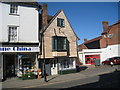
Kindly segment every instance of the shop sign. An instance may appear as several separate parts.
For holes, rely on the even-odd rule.
[[[0,47],[0,52],[39,52],[39,48],[37,47]]]

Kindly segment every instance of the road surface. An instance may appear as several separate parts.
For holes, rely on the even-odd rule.
[[[69,89],[74,88],[72,89],[77,88],[120,88],[120,77],[119,79],[120,75],[120,71],[115,71],[113,72],[99,75],[95,75],[81,79],[78,78],[78,79],[64,81],[58,82],[48,83],[47,85],[47,83],[41,86],[32,87],[35,88],[49,88],[64,89]],[[105,68],[104,68],[104,69],[108,70]],[[97,70],[96,72],[98,72]]]

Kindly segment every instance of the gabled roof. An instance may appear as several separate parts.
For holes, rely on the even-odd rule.
[[[102,36],[98,36],[100,37],[97,37],[93,39],[87,41],[79,45],[78,47],[80,51],[83,49],[89,49],[91,47],[87,47],[92,43],[93,46],[93,41],[95,43],[97,41],[102,39]],[[98,49],[99,46],[100,45],[96,46]],[[96,43],[96,45],[97,45],[97,44]],[[93,50],[93,47],[92,48]]]
[[[108,26],[108,29],[107,30],[102,32],[102,36],[104,34],[106,34],[110,31],[113,26],[120,24],[120,19],[118,22],[112,25]]]
[[[85,44],[89,43],[102,39],[102,36],[98,36],[100,37],[97,37],[93,39],[87,41],[82,44]]]
[[[84,49],[88,49],[84,44],[83,42],[82,44],[78,46],[78,51],[82,51]]]
[[[37,1],[33,0],[28,1],[28,3],[26,0],[26,2],[23,0],[17,0],[19,1],[12,0],[4,1],[6,0],[1,0],[2,3],[11,4],[15,4],[19,5],[24,6],[36,7],[40,9],[41,9],[41,5],[39,5],[39,3]]]
[[[80,47],[80,50],[84,44],[87,48],[86,44],[87,45],[88,45],[94,42],[102,39],[102,36],[98,36],[100,37],[97,37],[93,39],[87,41],[79,45],[78,48]],[[116,25],[120,25],[120,19],[118,22],[112,25],[108,26],[108,29],[107,30],[102,32],[102,35],[105,34],[109,33],[110,30],[114,30],[112,29],[111,28]]]
[[[64,12],[62,9],[60,10],[53,16],[48,15],[49,19],[48,24],[44,27],[45,28],[41,30],[41,31],[43,34],[46,30],[54,20],[62,11]],[[68,21],[70,25],[70,26],[72,29],[75,35],[78,39],[79,41],[80,39],[79,38],[74,31],[69,21]],[[67,16],[66,18],[68,19]],[[65,16],[66,16],[66,15],[65,14]]]
[[[49,19],[49,22],[41,31],[43,34],[49,26],[58,15],[61,11],[61,9],[59,12],[54,15],[51,19],[50,21]],[[48,15],[48,17],[49,17],[49,16]]]

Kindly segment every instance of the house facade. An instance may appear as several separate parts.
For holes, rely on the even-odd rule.
[[[39,57],[40,64],[42,67],[42,64],[44,61],[45,60],[46,71],[47,75],[54,75],[64,73],[65,71],[72,70],[72,71],[76,70],[76,66],[77,48],[77,42],[79,38],[77,37],[70,24],[63,10],[61,10],[58,12],[53,16],[48,15],[47,12],[47,4],[43,4],[42,7],[43,8],[41,18],[43,22],[42,21],[42,25],[41,32],[43,37],[42,40],[42,48],[41,52],[42,52],[40,56]]]
[[[106,21],[104,21],[102,22],[103,26],[103,33],[102,31],[101,36],[95,38],[90,40],[85,39],[83,44],[82,44],[78,46],[79,54],[79,61],[83,63],[85,65],[92,65],[90,64],[94,65],[95,63],[94,64],[94,59],[96,59],[100,60],[100,63],[108,58],[115,57],[120,57],[119,46],[120,48],[120,37],[119,35],[120,31],[119,27],[120,25],[120,21],[119,21],[116,23],[112,25],[108,25],[108,22]]]
[[[37,2],[32,2],[34,3],[28,2],[0,2],[0,46],[0,59],[1,64],[2,78],[7,78],[16,76],[20,68],[27,68],[29,69],[34,68],[38,68],[38,62],[39,44],[39,38],[38,34],[39,30],[39,14],[38,10],[40,6],[39,6]]]

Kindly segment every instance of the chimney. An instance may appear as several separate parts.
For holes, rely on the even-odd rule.
[[[86,37],[84,40],[84,42],[87,42],[88,41]]]
[[[43,28],[48,24],[47,19],[47,14],[48,16],[47,11],[47,4],[45,3],[43,4],[42,5],[42,13],[41,11],[42,15],[42,26]]]
[[[106,31],[108,28],[108,22],[106,21],[104,21],[102,22],[103,26],[103,30]]]

